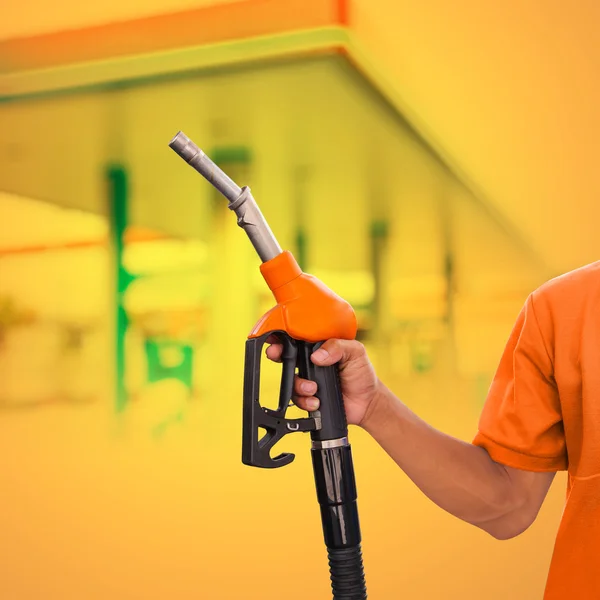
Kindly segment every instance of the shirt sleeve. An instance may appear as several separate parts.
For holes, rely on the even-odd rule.
[[[473,444],[484,448],[495,462],[522,470],[542,472],[551,472],[568,469],[568,462],[559,395],[553,376],[553,365],[534,308],[532,293],[528,298],[520,313],[511,333],[489,391]]]

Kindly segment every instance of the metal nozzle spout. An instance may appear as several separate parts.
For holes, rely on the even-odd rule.
[[[175,152],[206,179],[224,196],[229,200],[229,208],[236,213],[238,225],[244,229],[258,254],[263,262],[270,260],[283,252],[265,220],[248,187],[241,188],[226,175],[208,156],[181,131],[170,141],[169,145]]]
[[[170,141],[169,145],[176,153],[195,169],[204,177],[223,195],[231,202],[235,201],[240,195],[242,191],[240,187],[234,182],[195,144],[181,131]]]

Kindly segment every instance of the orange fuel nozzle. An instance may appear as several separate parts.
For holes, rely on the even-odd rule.
[[[354,339],[357,332],[357,321],[355,313],[350,304],[337,295],[318,279],[310,274],[303,273],[293,255],[287,250],[272,259],[262,264],[260,270],[267,284],[273,293],[277,304],[260,319],[248,337],[258,337],[270,331],[282,330],[296,340],[316,342],[334,338],[343,339]]]

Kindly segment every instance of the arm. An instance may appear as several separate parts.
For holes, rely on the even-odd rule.
[[[382,447],[415,484],[438,506],[457,517],[478,527],[498,539],[507,539],[517,536],[529,527],[535,519],[554,477],[554,473],[524,471],[504,466],[493,461],[483,448],[459,440],[434,429],[412,412],[380,382],[378,392],[360,424]]]

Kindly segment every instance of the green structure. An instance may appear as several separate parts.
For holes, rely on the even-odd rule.
[[[118,164],[108,167],[107,176],[109,184],[109,197],[111,221],[111,242],[114,254],[114,263],[116,272],[115,323],[115,408],[118,413],[124,410],[128,401],[125,379],[126,358],[125,353],[125,344],[129,323],[128,317],[124,304],[124,298],[127,290],[135,278],[124,268],[123,263],[124,238],[128,220],[128,178],[126,169]]]
[[[129,184],[127,170],[121,165],[112,165],[106,170],[110,193],[111,241],[114,257],[116,289],[115,306],[115,409],[118,414],[126,409],[129,400],[126,384],[126,339],[131,324],[125,305],[126,294],[132,283],[140,278],[126,270],[123,260],[125,245],[125,236],[128,225],[128,196]],[[151,384],[168,379],[175,379],[184,384],[191,395],[193,391],[193,370],[194,348],[189,344],[160,337],[156,339],[148,338],[144,339],[144,346],[148,377],[146,382]],[[166,365],[162,359],[164,352],[176,349],[181,357],[181,363],[174,365]]]

